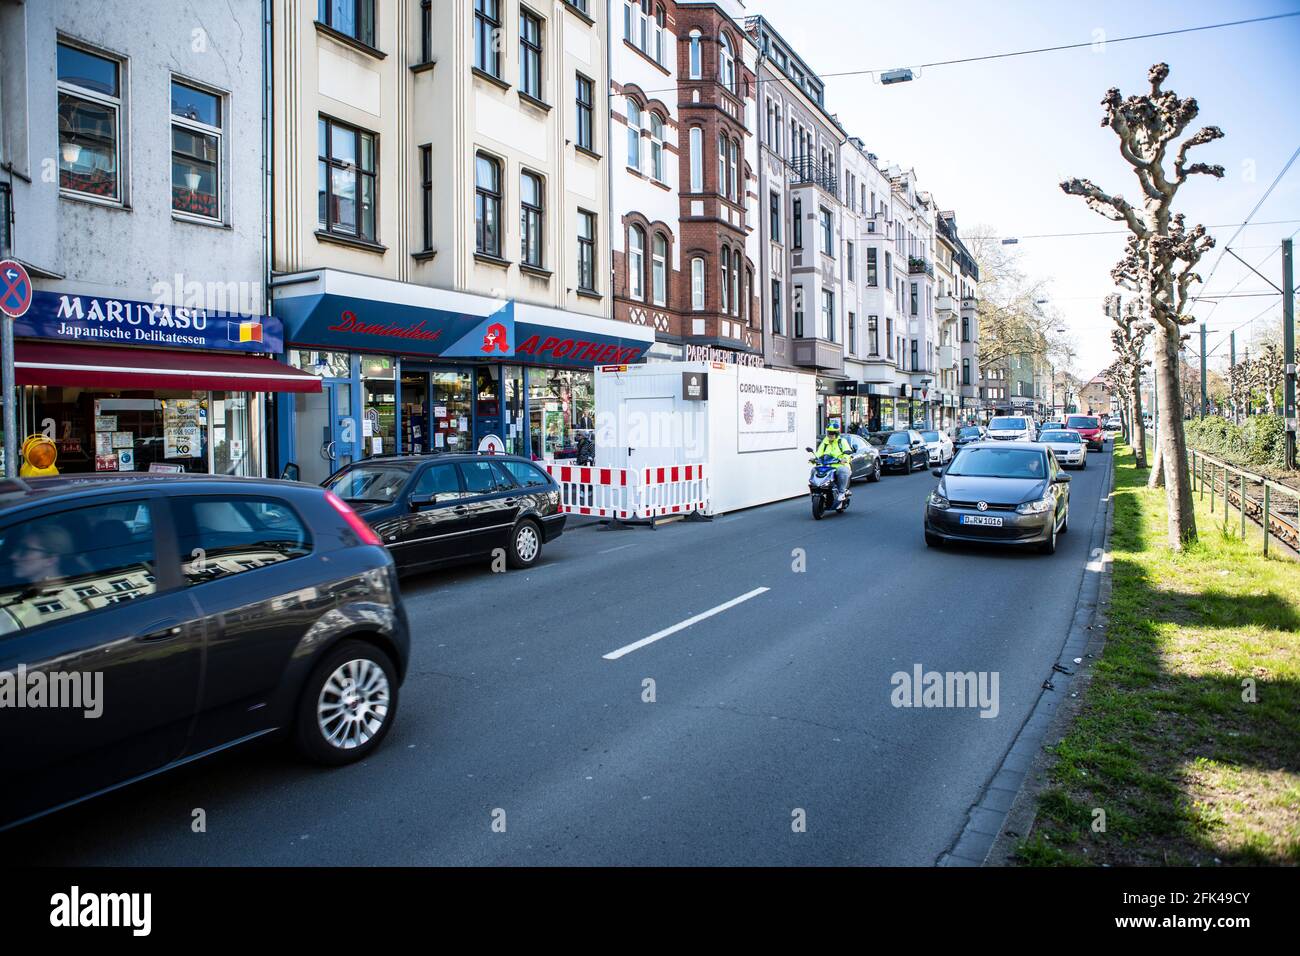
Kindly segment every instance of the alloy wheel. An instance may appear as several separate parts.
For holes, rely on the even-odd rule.
[[[334,748],[350,750],[364,745],[378,733],[387,719],[391,699],[389,681],[382,667],[371,660],[360,658],[345,662],[333,671],[322,687],[317,702],[317,721],[322,738]]]

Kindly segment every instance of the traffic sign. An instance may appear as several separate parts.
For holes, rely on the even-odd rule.
[[[24,266],[15,260],[0,260],[0,312],[11,318],[18,318],[24,315],[31,306],[33,295],[31,279]]]

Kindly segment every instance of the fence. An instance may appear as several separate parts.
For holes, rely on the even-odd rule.
[[[1300,551],[1300,490],[1236,467],[1192,448],[1189,453],[1192,488],[1203,501],[1208,486],[1212,515],[1220,503],[1226,520],[1235,496],[1235,509],[1239,512],[1241,535],[1245,541],[1248,517],[1263,529],[1263,553],[1269,555],[1271,539],[1275,537],[1293,551]],[[1259,499],[1247,492],[1248,483],[1262,491]],[[1282,501],[1274,501],[1274,495],[1282,495]]]
[[[635,469],[631,468],[608,468],[549,463],[543,467],[560,485],[561,509],[567,513],[607,518],[623,521],[654,521],[658,518],[672,515],[709,514],[711,510],[707,465],[698,464]]]

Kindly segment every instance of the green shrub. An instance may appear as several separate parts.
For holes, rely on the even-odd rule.
[[[1285,465],[1285,431],[1283,420],[1277,416],[1258,415],[1248,418],[1245,425],[1239,426],[1225,418],[1213,416],[1185,421],[1185,429],[1188,446],[1242,466],[1262,466],[1283,469]]]

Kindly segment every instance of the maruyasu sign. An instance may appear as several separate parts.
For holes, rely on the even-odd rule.
[[[13,323],[15,336],[74,342],[201,349],[216,349],[277,354],[283,351],[283,334],[281,322],[272,316],[256,316],[114,298],[44,291],[35,291],[27,313]]]

